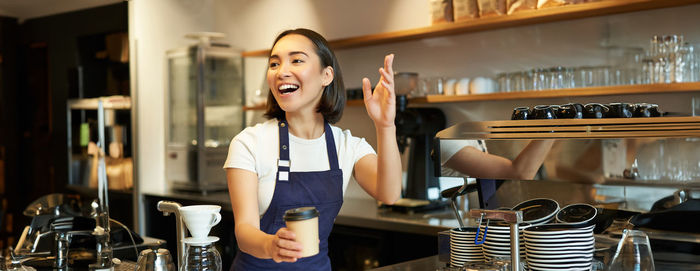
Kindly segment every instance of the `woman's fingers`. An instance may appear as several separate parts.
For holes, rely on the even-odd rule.
[[[294,262],[301,257],[302,245],[295,241],[296,237],[294,233],[285,228],[281,228],[275,235],[274,246],[275,246],[275,250],[272,257],[275,262]]]
[[[365,101],[366,100],[370,99],[372,95],[372,92],[370,80],[367,78],[363,78],[362,83],[363,93]]]
[[[394,54],[390,54],[386,56],[385,55],[384,65],[384,69],[391,74],[393,74],[393,69],[392,65],[393,65]]]

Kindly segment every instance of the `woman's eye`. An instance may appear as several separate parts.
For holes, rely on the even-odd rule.
[[[272,62],[270,63],[269,64],[269,68],[274,68],[278,66],[280,64]]]
[[[296,59],[292,60],[292,63],[301,63],[305,62],[301,59]]]

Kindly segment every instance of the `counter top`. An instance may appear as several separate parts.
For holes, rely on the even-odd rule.
[[[335,224],[340,225],[366,228],[437,236],[437,232],[460,226],[453,213],[448,208],[427,213],[402,213],[393,211],[387,208],[380,208],[374,200],[349,198],[346,198],[339,214],[336,219]],[[223,210],[230,212],[232,211],[229,197],[227,192],[216,192],[206,194],[168,191],[160,193],[145,193],[146,196],[153,196],[162,197],[174,200],[186,200],[221,205]]]
[[[369,270],[376,271],[392,271],[421,270],[435,270],[441,267],[447,266],[447,264],[438,260],[438,255],[427,257],[390,265]]]

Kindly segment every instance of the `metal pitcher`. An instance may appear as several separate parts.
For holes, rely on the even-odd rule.
[[[177,271],[177,268],[174,263],[171,255],[167,249],[159,248],[161,249],[155,248],[143,250],[140,254],[138,258],[136,271]]]

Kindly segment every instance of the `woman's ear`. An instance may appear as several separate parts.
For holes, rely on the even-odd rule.
[[[331,84],[334,78],[334,71],[332,67],[330,66],[328,66],[324,68],[322,72],[322,85],[325,87]]]

